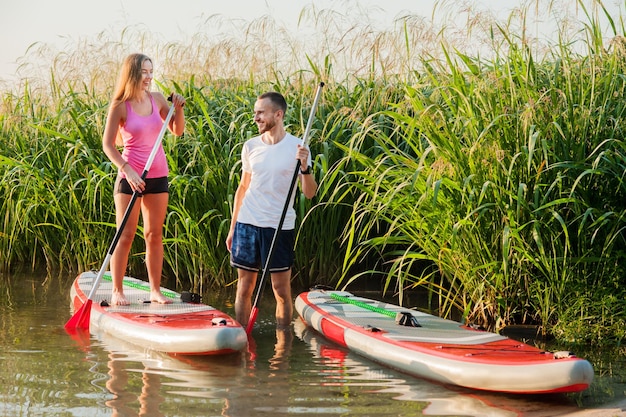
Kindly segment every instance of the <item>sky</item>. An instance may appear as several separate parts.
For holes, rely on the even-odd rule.
[[[270,15],[277,21],[296,30],[298,17],[301,11],[312,3],[320,9],[338,9],[344,12],[352,7],[359,7],[371,12],[373,22],[383,27],[392,25],[395,18],[406,12],[431,17],[434,5],[447,0],[310,0],[306,1],[292,0],[177,0],[173,1],[153,0],[4,0],[0,18],[0,79],[12,79],[15,75],[18,59],[25,55],[30,45],[43,43],[62,50],[64,45],[73,44],[80,38],[92,38],[103,32],[113,33],[137,25],[170,41],[181,41],[194,34],[205,19],[213,15],[220,15],[227,19],[250,21],[260,17]],[[466,0],[502,16],[523,4],[538,0]],[[606,6],[618,10],[618,0],[604,0]],[[463,0],[448,0],[448,4],[462,4]]]

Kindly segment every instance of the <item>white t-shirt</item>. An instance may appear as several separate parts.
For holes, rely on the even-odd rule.
[[[242,153],[242,170],[251,174],[251,181],[243,200],[238,215],[237,221],[259,227],[277,228],[283,210],[297,163],[296,156],[297,145],[302,143],[300,139],[288,133],[278,144],[267,144],[258,136],[250,139],[244,143]],[[296,213],[293,207],[296,192],[292,192],[288,210],[281,230],[291,230],[295,228]],[[308,166],[310,164],[311,158],[309,154]]]

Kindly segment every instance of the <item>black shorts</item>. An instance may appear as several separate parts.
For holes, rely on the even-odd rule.
[[[159,177],[157,178],[149,178],[145,179],[145,187],[143,192],[139,193],[139,197],[145,194],[169,193],[169,185],[167,177]],[[115,183],[114,190],[114,194],[120,193],[125,194],[132,195],[133,191],[125,177],[118,176]]]

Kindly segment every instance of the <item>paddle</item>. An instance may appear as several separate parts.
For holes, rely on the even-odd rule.
[[[296,165],[281,216],[270,245],[268,256],[264,265],[260,282],[259,282],[256,295],[246,329],[246,333],[250,335],[258,314],[258,304],[264,287],[264,283],[269,273],[269,269],[274,252],[275,243],[282,227],[289,207],[289,203],[297,181],[301,164],[298,158]],[[302,140],[302,146],[308,145],[308,138],[318,103],[324,83],[321,81],[318,87],[316,93],[307,124]]]
[[[78,329],[84,330],[89,329],[90,319],[90,315],[93,298],[107,269],[114,251],[129,218],[133,207],[138,197],[139,193],[136,189],[132,195],[121,222],[116,232],[103,262],[86,301],[65,324],[66,331],[72,331]],[[163,137],[174,112],[174,107],[172,104],[157,138],[154,144],[141,176],[144,181],[146,177],[155,157]]]

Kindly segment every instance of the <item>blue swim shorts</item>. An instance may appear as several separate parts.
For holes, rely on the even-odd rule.
[[[230,264],[234,267],[250,271],[258,271],[265,267],[270,248],[275,232],[275,228],[262,228],[247,224],[236,222],[231,249]],[[293,266],[294,258],[294,251],[295,233],[293,229],[291,230],[281,230],[277,236],[269,270],[271,272],[276,272],[287,271]]]

